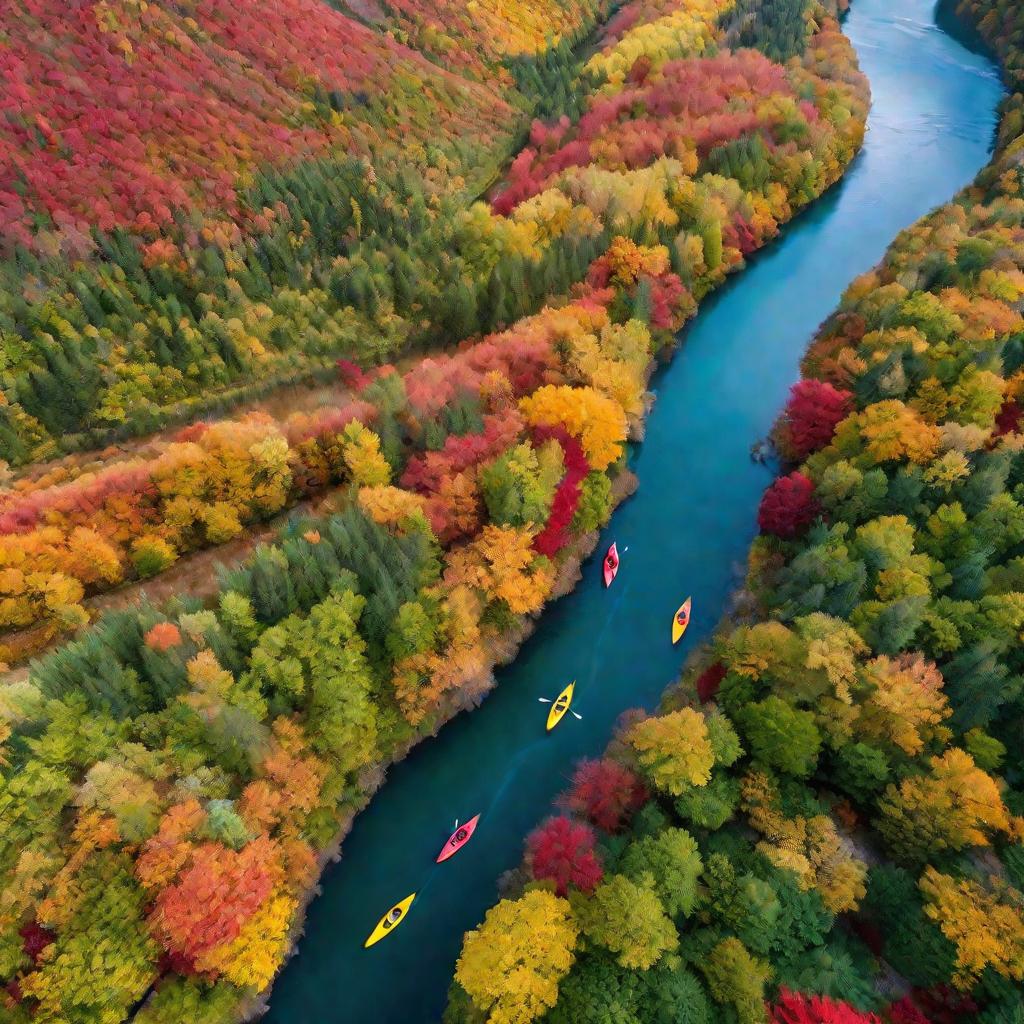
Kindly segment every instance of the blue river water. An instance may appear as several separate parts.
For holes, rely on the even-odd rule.
[[[655,706],[663,689],[676,677],[689,649],[712,631],[740,579],[760,497],[772,471],[750,460],[750,446],[767,434],[798,371],[799,360],[818,324],[828,315],[853,277],[877,262],[896,233],[970,181],[988,159],[1002,87],[993,64],[940,28],[933,0],[855,0],[845,26],[872,86],[873,102],[865,148],[842,183],[793,223],[778,241],[706,303],[686,333],[681,350],[651,383],[657,395],[644,442],[631,455],[641,488],[614,516],[597,550],[616,540],[623,555],[619,576],[610,592],[601,587],[599,558],[589,560],[577,590],[551,607],[513,665],[498,673],[499,686],[479,709],[456,719],[390,771],[388,780],[345,840],[342,861],[327,870],[297,951],[275,984],[266,1020],[276,1024],[416,1024],[439,1021],[464,931],[477,925],[496,896],[496,879],[520,861],[523,836],[546,815],[579,758],[602,751],[622,710]],[[405,923],[386,941],[364,952],[362,942],[388,907],[416,890],[419,894]],[[456,817],[465,820],[481,811],[483,818],[470,846],[444,865],[433,862]],[[554,696],[572,679],[578,680],[574,706],[583,720],[567,717],[550,736],[544,732],[547,708],[537,698]],[[669,636],[672,613],[688,593],[694,600],[692,626],[683,643],[673,649]]]

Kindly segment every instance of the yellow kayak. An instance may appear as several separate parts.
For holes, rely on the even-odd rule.
[[[561,720],[567,712],[571,703],[574,691],[575,681],[567,686],[559,695],[552,705],[547,718],[547,731],[551,731]]]
[[[674,646],[681,639],[689,624],[692,598],[688,597],[675,614],[672,625],[672,642]]]
[[[379,922],[364,944],[364,948],[368,948],[389,935],[404,920],[407,913],[416,896],[415,892],[390,909]]]

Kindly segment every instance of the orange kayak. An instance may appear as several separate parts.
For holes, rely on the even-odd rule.
[[[463,825],[459,826],[447,841],[436,859],[437,863],[443,862],[459,851],[471,838],[480,819],[479,813]]]
[[[674,646],[682,637],[689,625],[692,599],[688,597],[675,614],[672,625],[672,642]]]

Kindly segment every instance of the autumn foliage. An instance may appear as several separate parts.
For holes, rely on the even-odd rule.
[[[527,841],[527,860],[535,880],[553,880],[557,895],[565,896],[571,886],[583,891],[590,891],[600,882],[603,874],[601,863],[594,850],[595,836],[588,827],[565,817],[555,817],[548,820],[530,835]]]
[[[814,486],[812,481],[799,471],[794,471],[788,476],[779,478],[764,494],[758,512],[758,525],[764,533],[773,534],[783,539],[791,539],[807,528],[819,514],[820,507],[814,496]]]

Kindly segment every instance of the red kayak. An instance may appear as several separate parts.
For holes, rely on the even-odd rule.
[[[464,824],[458,827],[445,844],[436,860],[437,863],[443,862],[459,851],[471,838],[480,819],[480,815],[478,814]]]
[[[603,564],[603,576],[605,588],[609,587],[616,576],[619,568],[619,557],[616,544],[613,542],[606,554]]]

